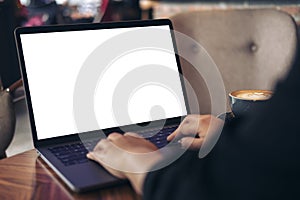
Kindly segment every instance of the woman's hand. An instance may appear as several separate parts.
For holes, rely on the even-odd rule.
[[[162,158],[162,156],[155,145],[144,139],[134,133],[125,133],[124,135],[116,133],[111,133],[107,139],[102,139],[95,147],[93,151],[87,154],[88,158],[99,163],[112,174],[117,177],[124,179],[129,179],[136,191],[141,194],[142,192],[142,188],[146,174],[151,168],[156,163]],[[221,120],[211,115],[188,115],[180,125],[167,139],[170,141],[176,138],[180,138],[182,146],[194,149],[199,149],[203,142],[205,137],[218,131],[220,131],[223,125],[224,121]]]
[[[105,168],[113,175],[119,178],[124,179],[129,179],[136,191],[141,194],[144,180],[146,174],[156,162],[160,160],[161,156],[157,149],[155,145],[133,133],[127,133],[123,135],[116,133],[111,133],[107,139],[102,139],[95,147],[93,151],[88,153],[87,156],[88,158],[97,162],[101,164]]]
[[[172,134],[168,136],[167,140],[170,141],[176,138],[180,140],[181,144],[184,148],[197,149],[199,149],[204,141],[206,136],[217,133],[219,130],[220,132],[223,126],[224,122],[224,121],[211,115],[188,115],[182,122],[180,125]]]

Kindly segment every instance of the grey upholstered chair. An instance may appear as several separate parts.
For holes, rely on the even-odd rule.
[[[220,70],[225,85],[226,93],[236,90],[243,89],[272,89],[279,78],[283,77],[290,67],[295,56],[297,45],[297,30],[295,22],[290,15],[276,10],[262,9],[257,10],[239,10],[217,11],[198,11],[181,13],[171,17],[175,30],[189,36],[200,43],[206,50],[212,58]],[[181,61],[184,75],[189,81],[197,94],[201,113],[211,113],[211,108],[210,97],[203,81],[200,75],[196,73],[195,67],[202,66],[201,59],[196,59],[203,52],[195,50],[195,46],[177,41],[179,52],[185,51],[194,56],[197,66],[193,66],[184,60]],[[192,112],[197,105],[192,105],[196,102],[189,102]]]
[[[24,98],[24,94],[22,85],[23,85],[22,79],[19,80],[15,82],[6,89],[3,88],[1,80],[0,83],[0,159],[5,158],[6,156],[6,151],[12,140],[15,132],[16,124],[15,103],[17,101]]]
[[[12,98],[9,92],[5,90],[4,91],[1,85],[0,86],[0,159],[7,157],[5,152],[11,141],[13,137],[15,129],[16,120],[14,108],[12,100]]]

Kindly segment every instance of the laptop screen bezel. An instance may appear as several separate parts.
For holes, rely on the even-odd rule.
[[[182,68],[181,68],[179,56],[172,24],[169,19],[160,19],[156,20],[152,20],[134,21],[124,22],[102,23],[87,24],[65,25],[44,26],[34,27],[23,27],[15,29],[15,37],[19,59],[19,63],[23,80],[23,83],[25,91],[25,95],[28,109],[31,128],[34,146],[37,148],[53,144],[58,142],[60,143],[74,141],[79,139],[81,134],[90,134],[92,137],[97,131],[92,131],[84,133],[70,133],[70,135],[61,136],[52,138],[42,139],[38,140],[34,117],[32,104],[30,96],[30,91],[28,83],[27,75],[21,40],[21,35],[25,34],[46,33],[53,32],[78,31],[87,30],[110,29],[121,28],[140,27],[169,25],[170,29],[178,70],[179,74],[183,75],[182,74]],[[180,76],[181,85],[185,103],[187,114],[190,114],[190,110],[188,102],[186,90],[184,81],[182,76]],[[178,125],[184,116],[169,118],[166,121],[166,125],[171,124],[178,123]],[[122,127],[115,127],[102,130],[107,135],[112,132],[121,132]],[[154,120],[154,125],[161,122],[166,120],[164,119],[155,121]],[[144,126],[150,122],[143,122],[143,123],[136,124],[140,126]],[[122,126],[127,128],[132,125],[128,125],[126,126]]]

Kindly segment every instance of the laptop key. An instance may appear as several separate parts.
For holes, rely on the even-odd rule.
[[[147,135],[151,137],[144,138],[151,142],[159,148],[161,148],[167,145],[168,144],[167,137],[168,136],[179,126],[173,126],[171,127],[165,127],[161,130],[159,130],[145,131],[141,134],[144,136],[146,136]]]
[[[48,148],[50,152],[51,152],[66,166],[70,166],[75,164],[79,164],[88,162],[88,158],[86,158],[86,155],[90,149],[93,149],[96,142],[94,141],[87,145],[90,148],[88,149],[84,146],[87,144],[77,143],[71,144],[67,144],[62,146],[52,147]]]

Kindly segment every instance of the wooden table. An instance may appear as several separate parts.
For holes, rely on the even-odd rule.
[[[20,200],[23,199],[57,199],[61,200],[66,199],[90,199],[88,200],[97,199],[118,199],[123,200],[140,199],[142,198],[135,193],[130,185],[124,185],[112,188],[104,189],[100,189],[96,191],[81,194],[77,194],[69,190],[63,182],[58,177],[37,154],[35,150],[31,150],[26,152],[6,159],[0,160],[0,200],[9,199],[16,199]]]

